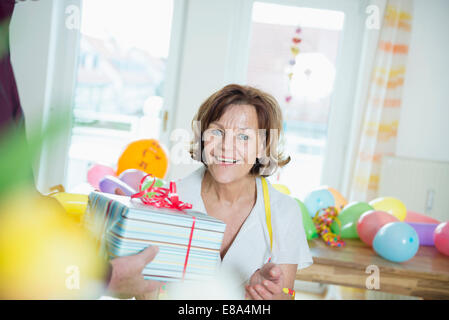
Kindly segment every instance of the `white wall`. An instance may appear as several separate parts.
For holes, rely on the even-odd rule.
[[[11,59],[17,82],[19,94],[25,117],[28,135],[37,132],[48,122],[67,123],[51,141],[47,140],[43,145],[38,163],[34,164],[37,189],[45,194],[51,187],[62,183],[65,169],[65,161],[68,151],[74,79],[74,68],[78,31],[68,29],[65,20],[69,17],[66,10],[70,4],[80,8],[80,0],[41,0],[39,1],[26,1],[17,3],[11,20],[10,33]]]
[[[413,25],[410,48],[403,94],[403,102],[399,127],[398,129],[397,154],[404,157],[443,161],[449,161],[449,43],[448,39],[449,23],[449,0],[414,0],[414,6]]]
[[[43,112],[46,101],[45,95],[48,82],[47,77],[48,73],[51,30],[51,22],[53,3],[47,0],[35,1],[18,2],[15,7],[11,21],[10,32],[11,59],[18,87],[20,98],[26,121],[27,131],[30,132],[35,128],[39,129],[41,125]]]

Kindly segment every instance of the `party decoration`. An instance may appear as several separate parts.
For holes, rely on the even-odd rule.
[[[157,181],[156,179],[153,179],[150,186],[146,187],[144,186],[146,176],[142,180],[140,189],[139,193],[137,193],[131,196],[132,199],[139,198],[144,204],[156,207],[157,208],[162,208],[173,209],[181,211],[192,208],[191,204],[180,201],[177,194],[175,181],[170,182],[170,188],[156,187],[155,185]]]
[[[339,192],[335,189],[331,187],[328,187],[328,189],[334,197],[335,205],[338,209],[339,210],[343,209],[347,204],[348,203],[346,199],[342,196],[340,192]]]
[[[318,237],[318,233],[314,223],[310,215],[306,206],[299,199],[295,198],[300,207],[301,212],[302,216],[302,220],[305,233],[306,233],[307,240],[310,240]]]
[[[445,255],[449,256],[449,222],[441,222],[437,227],[434,232],[434,242],[435,246],[439,252]]]
[[[312,218],[319,210],[327,208],[335,205],[335,201],[333,196],[330,191],[323,187],[314,190],[309,193],[305,198],[304,202]]]
[[[419,239],[415,230],[409,225],[403,222],[392,222],[383,226],[377,233],[373,241],[373,248],[382,258],[395,262],[404,262],[415,256],[419,248]]]
[[[128,169],[124,171],[119,175],[119,179],[125,183],[130,187],[135,190],[139,190],[139,186],[142,179],[144,177],[148,174],[147,173],[140,170],[134,169]]]
[[[334,222],[331,226],[332,231],[336,233],[336,234],[340,234],[341,238],[345,239],[358,238],[357,227],[357,223],[359,219],[362,214],[373,209],[370,205],[364,202],[352,202],[346,206],[338,215],[341,225]]]
[[[95,164],[88,170],[87,175],[87,180],[91,186],[92,186],[97,190],[99,190],[99,182],[107,175],[115,176],[115,170],[111,167],[99,164]]]
[[[411,211],[407,211],[406,218],[405,216],[404,222],[417,223],[423,223],[438,224],[441,222],[439,221],[423,214],[418,213]]]
[[[399,200],[395,198],[391,197],[380,197],[382,198],[377,198],[369,202],[370,205],[375,209],[380,211],[384,211],[394,215],[395,216],[401,221],[405,221],[404,220],[406,216],[407,212],[405,205]]]
[[[434,232],[438,225],[439,224],[427,223],[417,223],[407,222],[410,226],[414,228],[418,235],[420,245],[425,246],[433,246],[434,244]]]
[[[278,191],[287,195],[290,195],[291,193],[288,187],[284,185],[280,184],[272,184],[273,187]]]
[[[372,246],[372,242],[379,229],[386,224],[392,222],[399,222],[399,219],[389,213],[381,211],[371,210],[363,213],[359,218],[357,224],[357,233],[360,239],[367,245]]]
[[[88,195],[69,193],[63,192],[59,192],[51,195],[51,197],[55,198],[62,206],[65,210],[67,214],[71,217],[77,222],[81,221],[87,207],[88,199]]]
[[[288,91],[285,97],[285,101],[288,105],[290,103],[292,99],[291,88],[291,83],[293,75],[293,67],[295,66],[296,62],[296,57],[300,52],[299,44],[302,42],[302,38],[299,36],[302,31],[300,27],[295,28],[295,35],[291,38],[292,44],[290,47],[291,58],[288,61],[288,65],[286,69],[286,72],[288,80]]]
[[[156,139],[145,139],[133,142],[129,144],[121,155],[118,161],[117,174],[119,175],[124,171],[128,169],[138,169],[159,178],[164,178],[168,168],[168,157],[162,147]]]
[[[317,212],[313,220],[318,233],[326,243],[328,245],[332,247],[341,247],[345,245],[344,241],[340,239],[340,235],[335,234],[331,232],[330,224],[335,223],[340,223],[337,217],[338,213],[337,209],[334,207],[329,207],[325,209],[321,209],[322,213]]]
[[[137,191],[138,190],[132,188],[127,184],[120,179],[116,177],[108,175],[107,175],[100,181],[99,186],[100,191],[102,192],[121,195],[130,196],[136,193]]]

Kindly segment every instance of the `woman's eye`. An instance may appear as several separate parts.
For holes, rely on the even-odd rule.
[[[245,141],[249,139],[249,136],[245,134],[239,134],[239,139],[241,140],[245,140]]]
[[[222,134],[223,134],[221,130],[217,129],[215,129],[211,131],[212,134],[216,136],[222,136]]]

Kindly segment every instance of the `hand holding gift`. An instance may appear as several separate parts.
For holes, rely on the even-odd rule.
[[[136,296],[147,296],[150,294],[156,293],[162,282],[151,280],[144,280],[142,272],[147,264],[153,261],[159,250],[157,246],[150,246],[140,253],[135,255],[116,258],[111,260],[110,263],[112,267],[112,272],[110,281],[107,290],[116,295],[126,298],[130,298]]]

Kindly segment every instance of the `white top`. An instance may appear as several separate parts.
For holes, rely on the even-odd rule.
[[[265,264],[270,256],[273,263],[280,264],[298,264],[298,270],[309,266],[313,263],[302,222],[301,210],[297,202],[293,198],[278,191],[267,181],[270,199],[273,237],[273,253],[270,252],[270,241],[267,227],[261,178],[256,178],[257,196],[255,205],[239,231],[221,262],[221,267],[235,274],[242,283],[246,282],[254,272]],[[201,187],[205,169],[204,165],[187,177],[176,181],[177,191],[180,200],[192,204],[195,211],[199,211],[207,214],[201,195]]]

